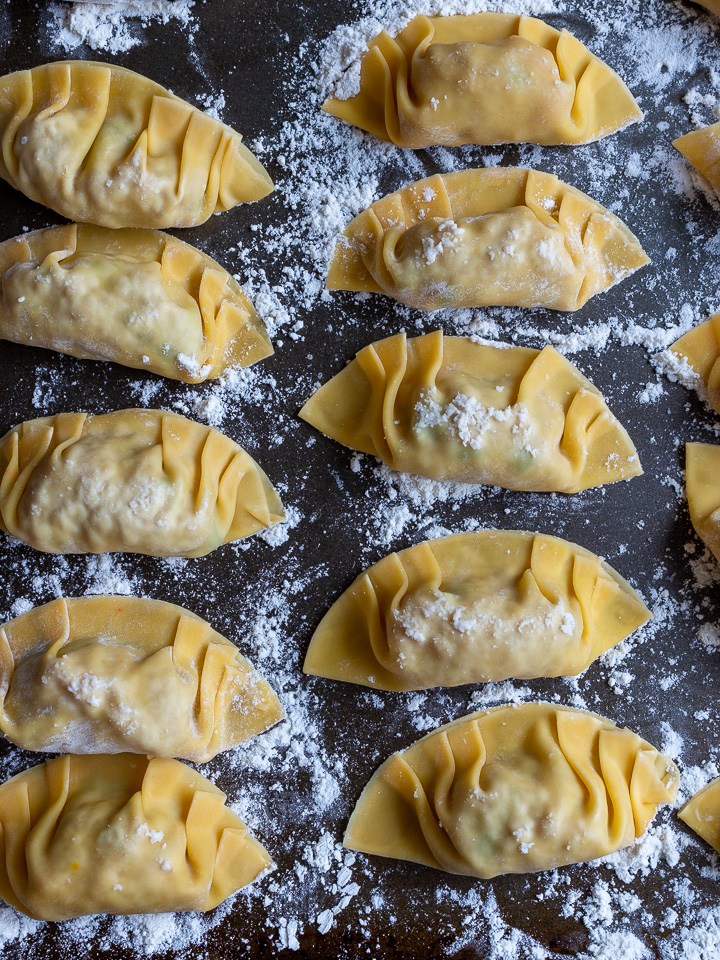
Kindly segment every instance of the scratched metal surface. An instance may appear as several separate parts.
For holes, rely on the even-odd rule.
[[[227,547],[178,569],[149,557],[124,559],[146,594],[184,604],[208,619],[253,658],[251,627],[258,605],[257,586],[309,571],[309,584],[289,600],[288,643],[300,656],[326,607],[370,561],[422,539],[428,520],[456,529],[471,515],[486,525],[553,531],[605,556],[648,597],[660,587],[685,604],[645,643],[637,644],[622,665],[635,677],[625,694],[613,692],[603,662],[590,667],[578,687],[588,706],[660,744],[665,720],[684,738],[684,762],[697,765],[716,752],[718,656],[697,641],[698,613],[717,619],[717,583],[695,588],[684,545],[695,542],[685,502],[667,481],[683,482],[682,440],[712,440],[713,418],[684,387],[666,382],[661,400],[643,404],[637,395],[656,376],[644,348],[611,341],[605,349],[584,351],[571,357],[604,393],[635,440],[646,472],[641,478],[567,498],[494,490],[472,500],[433,503],[431,518],[421,511],[387,547],[372,537],[366,519],[387,494],[367,458],[359,472],[351,472],[349,452],[320,436],[308,447],[311,429],[295,418],[311,378],[326,379],[362,346],[401,327],[422,333],[426,318],[398,312],[381,297],[362,301],[341,294],[307,312],[304,337],[285,341],[268,364],[278,385],[266,403],[232,411],[222,429],[248,448],[305,518],[279,548],[255,540],[244,552]],[[544,877],[505,877],[486,885],[403,863],[359,858],[359,892],[322,937],[299,885],[296,915],[304,921],[297,953],[278,947],[272,898],[243,901],[187,956],[429,957],[492,958],[492,930],[480,917],[464,928],[468,892],[493,893],[503,922],[531,936],[559,957],[583,954],[590,934],[581,921],[560,916],[561,898],[538,899],[548,885]],[[628,181],[624,156],[648,164],[654,138],[671,139],[691,126],[681,99],[690,84],[708,85],[706,63],[664,92],[637,88],[649,117],[617,138],[576,150],[511,147],[492,150],[506,163],[535,163],[586,189],[588,164],[609,156],[602,202],[624,201],[614,207],[637,233],[654,264],[569,318],[540,311],[532,317],[537,324],[566,333],[614,317],[638,317],[644,325],[669,323],[685,301],[709,315],[718,293],[712,241],[718,232],[717,213],[705,197],[675,195],[662,175]],[[337,0],[309,2],[210,0],[195,7],[200,28],[192,37],[172,22],[147,29],[148,42],[113,58],[80,47],[74,56],[113,61],[150,76],[193,102],[220,89],[225,91],[224,119],[252,140],[261,134],[270,148],[263,158],[274,176],[283,179],[273,147],[283,121],[297,118],[295,98],[313,83],[310,70],[292,60],[295,42],[320,37],[369,8]],[[274,828],[257,831],[280,865],[274,879],[292,887],[302,844],[328,830],[339,840],[351,807],[375,767],[393,750],[419,738],[402,694],[372,697],[350,686],[302,677],[297,669],[296,687],[308,692],[326,756],[341,759],[340,796],[319,815],[304,771],[280,783],[273,771],[243,773],[220,757],[210,765],[213,777],[235,799],[249,786],[266,787]],[[0,434],[23,419],[68,408],[99,412],[132,404],[137,373],[0,342]],[[83,592],[89,577],[86,558],[44,556],[3,537],[0,541],[0,620],[19,595],[40,603],[53,598],[53,573],[66,594]],[[622,886],[640,896],[642,908],[626,920],[653,950],[660,950],[667,935],[657,921],[678,902],[671,881],[688,876],[697,887],[699,906],[717,903],[717,882],[702,873],[710,860],[698,844],[685,850],[679,863]],[[228,248],[258,245],[250,224],[284,224],[288,210],[280,191],[261,204],[235,210],[181,235],[235,270]],[[2,0],[0,10],[3,72],[59,57],[49,44],[46,5]],[[593,4],[568,3],[571,12],[546,18],[573,30],[617,66],[628,36],[601,33],[593,25]],[[61,926],[47,925],[42,932],[7,948],[6,958],[91,956],[100,944],[64,941]],[[1,183],[2,238],[60,220]],[[469,687],[428,696],[422,708],[441,723],[468,712]],[[587,892],[607,871],[592,865],[563,870],[573,888]],[[569,700],[572,692],[561,680],[530,682],[533,694]],[[383,192],[411,179],[399,153],[388,163]],[[164,382],[157,393],[157,406],[169,405],[179,394],[209,389]],[[282,255],[264,260],[269,279],[291,292]],[[5,768],[13,772],[38,759],[2,743]],[[694,14],[667,0],[667,25],[690,22]],[[495,316],[506,336],[526,317],[519,312]],[[101,953],[108,960],[136,955],[131,949],[112,944]],[[657,0],[636,10],[639,25],[663,5]],[[439,168],[433,151],[419,155],[428,173]],[[369,907],[377,889],[390,909]],[[602,6],[604,21],[620,3],[614,0]],[[272,681],[274,663],[265,659],[261,668]],[[342,176],[328,155],[328,177]],[[276,670],[284,669],[287,645],[277,658]],[[459,933],[468,933],[466,945],[455,952]],[[441,322],[452,333],[453,318],[446,313]]]

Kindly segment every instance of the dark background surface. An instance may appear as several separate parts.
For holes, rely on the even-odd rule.
[[[539,877],[504,877],[489,883],[447,876],[409,864],[358,857],[351,871],[360,888],[324,936],[318,932],[317,914],[339,903],[337,859],[329,871],[311,865],[298,877],[306,846],[329,832],[337,843],[353,804],[379,761],[423,734],[418,714],[442,724],[473,709],[473,687],[430,693],[419,701],[301,676],[300,665],[312,631],[329,604],[366,565],[443,527],[454,532],[468,523],[556,533],[602,555],[636,586],[657,614],[655,624],[640,633],[621,665],[601,659],[578,682],[530,681],[530,696],[583,704],[663,746],[668,724],[682,740],[681,763],[689,768],[717,756],[718,653],[697,640],[701,621],[717,622],[718,570],[693,534],[682,489],[684,441],[715,439],[714,416],[685,388],[658,377],[650,358],[664,343],[651,330],[707,317],[717,304],[718,205],[671,167],[669,140],[693,126],[684,96],[692,86],[712,95],[711,62],[657,62],[656,76],[634,44],[639,30],[682,52],[682,31],[701,31],[711,49],[718,32],[709,19],[672,2],[567,4],[571,11],[545,19],[568,28],[621,71],[641,100],[648,119],[616,137],[584,148],[466,148],[455,153],[455,165],[478,163],[483,155],[551,170],[607,205],[629,222],[654,263],[570,317],[542,311],[484,311],[505,339],[542,347],[543,331],[567,334],[611,323],[608,343],[569,356],[600,389],[635,441],[646,472],[643,477],[569,498],[486,489],[469,499],[437,498],[423,504],[366,456],[353,471],[350,453],[297,420],[296,412],[316,383],[332,375],[365,344],[403,328],[416,335],[441,324],[449,334],[471,329],[470,314],[422,316],[378,298],[309,298],[301,272],[324,276],[312,253],[318,231],[304,223],[315,201],[300,189],[327,155],[327,183],[340,195],[354,175],[333,147],[338,136],[359,137],[332,120],[308,161],[308,139],[293,134],[314,121],[317,104],[312,68],[319,40],[337,26],[373,11],[365,4],[328,0],[300,3],[212,0],[195,5],[195,32],[173,22],[142,27],[143,44],[115,57],[80,47],[73,56],[111,61],[146,74],[192,102],[224,90],[223,119],[244,133],[248,145],[261,135],[269,150],[261,156],[280,188],[264,203],[233,210],[181,235],[239,274],[279,287],[292,321],[275,333],[282,346],[259,369],[255,392],[228,397],[222,429],[255,455],[300,520],[278,547],[256,539],[197,560],[179,563],[138,556],[114,558],[108,568],[94,558],[44,556],[4,537],[0,543],[1,620],[19,597],[38,603],[95,589],[113,571],[138,593],[186,605],[234,641],[280,691],[289,711],[288,734],[268,741],[266,765],[239,749],[202,769],[243,806],[249,823],[279,864],[278,872],[238,898],[216,927],[183,951],[187,956],[425,957],[491,958],[535,956],[528,938],[512,941],[514,927],[557,956],[586,956],[594,940],[586,921],[561,914],[576,890],[582,903],[599,881],[611,883],[616,927],[633,931],[656,957],[683,957],[674,929],[661,923],[669,908],[686,915],[678,882],[688,879],[698,894],[690,918],[719,902],[712,858],[700,843],[684,846],[677,864],[661,860],[657,870],[622,883],[606,866],[582,865]],[[0,342],[0,435],[21,420],[74,408],[97,413],[138,404],[143,384],[153,384],[151,405],[186,410],[217,392],[214,384],[189,387],[130,371]],[[142,956],[152,938],[141,931],[124,936],[102,919],[84,927],[48,925],[4,948],[9,958],[97,955],[113,958]],[[0,7],[0,39],[4,72],[71,55],[50,46],[47,5],[5,1]],[[447,150],[407,155],[387,149],[375,196],[448,166]],[[0,183],[3,238],[61,221]],[[40,758],[1,744],[2,772],[8,776]],[[318,802],[316,758],[340,791],[323,809]],[[291,916],[300,919],[299,952],[284,951],[279,930]],[[689,832],[667,810],[660,815],[682,842]],[[638,397],[648,382],[663,385],[649,404]],[[294,340],[288,327],[300,318],[305,325]],[[642,905],[629,910],[625,894],[634,893]],[[368,157],[381,149],[367,138]]]

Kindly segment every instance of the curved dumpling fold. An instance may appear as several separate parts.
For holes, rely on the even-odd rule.
[[[210,911],[273,864],[266,850],[249,833],[242,820],[225,805],[226,796],[205,777],[176,760],[121,754],[108,756],[61,756],[22,772],[0,786],[0,896],[17,909],[36,919],[56,921],[97,913],[123,914],[180,911]]]
[[[720,852],[720,778],[712,781],[692,797],[683,807],[678,814],[679,818],[684,822],[697,834],[718,852]]]
[[[492,484],[514,490],[575,492],[642,473],[636,448],[594,385],[552,347],[539,350],[504,345],[492,346],[436,332],[408,340],[404,332],[364,347],[353,361],[308,400],[299,415],[326,435],[350,447],[377,456],[394,469],[436,479]]]
[[[554,537],[522,531],[482,530],[425,542],[386,557],[361,574],[328,611],[312,637],[303,672],[387,690],[413,690],[510,679],[576,675],[609,648],[622,640],[651,616],[638,595],[620,575],[598,557],[583,548]]]
[[[696,532],[720,563],[720,445],[704,443],[687,443],[686,448],[686,486],[689,510],[692,524]]]
[[[285,716],[278,699],[269,685],[233,645],[192,612],[163,601],[120,596],[57,599],[0,626],[0,731],[23,749],[57,753],[102,753],[129,752],[204,762],[271,726]]]
[[[111,227],[190,227],[242,202],[258,200],[273,191],[272,181],[258,160],[242,143],[241,135],[142,75],[115,65],[83,61],[66,61],[46,64],[0,77],[0,176],[30,198],[71,219]]]
[[[504,873],[529,873],[595,859],[628,845],[642,835],[660,804],[671,802],[676,795],[678,774],[675,764],[634,733],[592,713],[546,703],[528,703],[477,712],[435,730],[404,751],[396,752],[382,765],[367,784],[350,819],[344,839],[345,846],[358,851],[420,863],[446,871],[488,879]]]
[[[82,224],[71,224],[24,234],[0,244],[0,279],[3,287],[0,305],[0,338],[55,350],[78,357],[113,361],[189,383],[196,383],[218,376],[230,366],[248,366],[274,352],[261,319],[235,279],[217,263],[197,249],[169,235],[149,230],[114,230]]]
[[[416,16],[395,38],[383,31],[371,41],[362,59],[360,92],[349,99],[330,98],[322,109],[401,147],[418,149],[433,145],[490,144],[529,142],[541,144],[579,144],[599,139],[643,118],[642,112],[622,79],[565,29],[558,31],[537,18],[495,12],[453,16]]]
[[[407,186],[374,203],[351,222],[338,240],[330,266],[327,284],[330,289],[384,293],[409,306],[422,310],[488,306],[542,307],[571,312],[583,306],[589,298],[613,286],[650,261],[629,229],[613,214],[586,195],[544,172],[518,168],[485,168],[432,176]]]
[[[71,412],[24,422],[0,439],[0,529],[42,551],[53,553],[93,553],[122,551],[161,556],[201,557],[224,543],[246,537],[283,519],[283,509],[279,497],[264,472],[245,450],[219,431],[176,414],[158,410],[129,409],[96,416]]]
[[[716,314],[707,320],[693,328],[672,344],[670,348],[673,353],[685,360],[697,375],[699,391],[705,394],[716,410],[720,413],[720,314]]]
[[[715,192],[720,194],[720,122],[690,132],[672,141],[673,145],[697,170],[708,181]]]

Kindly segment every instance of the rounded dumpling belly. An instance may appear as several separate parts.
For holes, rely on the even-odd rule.
[[[507,210],[476,217],[452,219],[427,219],[404,231],[398,228],[388,231],[384,240],[383,263],[394,297],[420,309],[492,305],[534,307],[541,306],[560,308],[576,301],[583,279],[583,271],[578,270],[566,246],[563,228],[542,223],[528,207],[515,207]]]

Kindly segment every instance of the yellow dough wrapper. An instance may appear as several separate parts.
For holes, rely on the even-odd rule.
[[[362,852],[411,861],[453,873],[488,879],[501,874],[538,872],[602,857],[633,843],[645,830],[661,804],[672,802],[677,792],[678,774],[675,764],[634,733],[592,713],[547,703],[526,703],[477,712],[438,728],[405,750],[393,754],[372,777],[361,796],[349,822],[344,840],[345,847]]]
[[[99,415],[66,413],[24,422],[0,439],[0,529],[39,550],[52,553],[96,553],[121,551],[161,556],[201,557],[224,543],[241,539],[284,519],[280,498],[264,472],[246,451],[219,431],[168,411],[131,409]]]
[[[394,469],[435,479],[491,484],[514,490],[574,492],[642,474],[636,449],[624,428],[609,410],[599,390],[576,368],[550,346],[541,351],[502,344],[488,345],[436,331],[410,340],[402,333],[366,346],[342,371],[316,391],[299,412],[301,417],[326,435],[353,449],[377,456]]]
[[[704,393],[717,411],[720,412],[720,314],[716,314],[689,331],[671,345],[670,350],[685,361],[697,375],[699,392]]]
[[[95,596],[82,598],[62,598],[30,610],[0,627],[0,731],[22,749],[56,753],[134,753],[204,762],[263,731],[285,716],[275,692],[233,644],[188,610],[163,601],[121,596]]]
[[[650,261],[636,238],[620,219],[582,192],[541,171],[518,168],[483,168],[436,175],[409,185],[373,203],[350,223],[338,240],[329,269],[327,287],[333,290],[383,293],[411,307],[423,310],[493,306],[511,306],[576,311],[591,297],[610,288]]]
[[[690,828],[718,852],[720,852],[720,778],[712,781],[697,793],[683,806],[678,815]]]
[[[720,445],[704,443],[687,443],[686,448],[686,486],[689,510],[692,523],[696,532],[720,563]]]
[[[0,338],[50,349],[82,358],[113,361],[193,384],[219,376],[231,366],[247,366],[272,354],[273,350],[263,322],[235,279],[209,256],[168,234],[142,229],[113,230],[79,223],[27,233],[0,244]]]
[[[324,105],[325,111],[401,147],[418,149],[433,145],[492,144],[527,142],[542,144],[579,144],[597,140],[643,118],[642,112],[622,79],[565,29],[558,31],[537,18],[490,12],[470,15],[426,17],[417,15],[395,38],[383,31],[371,41],[361,61],[360,93],[348,99],[330,98]]]
[[[304,664],[303,672],[386,690],[416,690],[469,683],[575,675],[652,616],[634,590],[615,570],[588,550],[558,538],[524,531],[480,530],[424,542],[386,557],[361,574],[333,605],[315,631]]]
[[[720,193],[720,122],[692,131],[674,140],[673,145],[706,179],[717,193]]]
[[[273,864],[266,850],[249,833],[242,820],[225,805],[226,796],[207,779],[177,760],[123,755],[63,756],[24,771],[0,786],[0,896],[12,906],[35,919],[56,921],[99,913],[122,914],[211,910]]]
[[[46,64],[0,77],[0,176],[27,196],[67,218],[110,227],[191,227],[204,222],[214,213],[225,211],[243,202],[257,201],[273,191],[272,180],[254,155],[243,145],[241,135],[146,77],[119,66],[87,61],[65,61]]]

